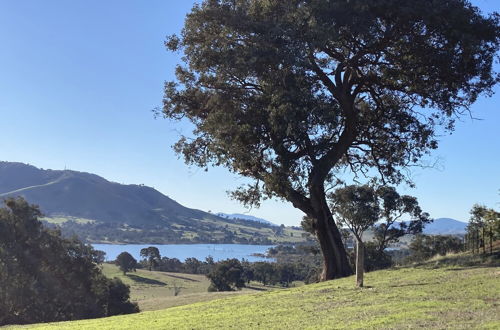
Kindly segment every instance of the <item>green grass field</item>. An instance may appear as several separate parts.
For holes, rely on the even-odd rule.
[[[414,267],[366,273],[365,289],[355,289],[353,277],[288,289],[233,296],[155,311],[148,311],[137,314],[90,320],[33,325],[26,327],[38,329],[229,329],[330,329],[353,328],[363,329],[378,328],[403,329],[424,328],[441,329],[500,328],[500,268],[497,260],[482,260],[461,256],[442,257]]]
[[[206,276],[201,275],[161,272],[139,269],[135,272],[131,272],[124,275],[114,264],[103,264],[102,268],[105,275],[110,278],[117,277],[121,279],[124,283],[130,286],[131,300],[138,303],[141,311],[147,311],[163,309],[171,307],[218,299],[235,295],[248,294],[271,289],[263,286],[257,283],[251,283],[250,287],[240,291],[228,292],[208,292],[207,290],[210,283]],[[177,296],[174,295],[175,286],[181,289]]]
[[[43,217],[39,219],[42,221],[46,221],[52,224],[54,224],[58,225],[71,221],[73,221],[79,224],[84,224],[93,223],[97,222],[95,220],[66,216],[63,216],[59,217]]]

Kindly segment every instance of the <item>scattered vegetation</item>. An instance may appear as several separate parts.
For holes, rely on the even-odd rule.
[[[447,262],[435,259],[410,267],[366,273],[365,288],[360,289],[353,286],[351,277],[294,288],[226,298],[206,303],[200,303],[157,311],[95,320],[36,325],[35,329],[135,329],[139,328],[156,329],[216,329],[237,327],[241,329],[301,329],[354,328],[363,329],[386,328],[422,328],[441,329],[474,328],[497,329],[500,325],[500,307],[498,303],[500,288],[500,270],[499,257],[491,258],[490,263],[482,264],[479,258],[473,266],[468,266],[460,262],[460,258],[477,258],[471,254],[446,256]]]
[[[87,221],[83,222],[69,217],[49,218],[45,217],[43,222],[46,226],[59,229],[65,237],[77,236],[86,243],[116,243],[139,244],[172,244],[199,243],[222,244],[253,244],[264,245],[288,243],[293,244],[306,242],[307,238],[301,228],[293,227],[278,227],[253,221],[241,220],[236,219],[223,222],[208,218],[182,221],[178,219],[173,223],[165,222],[160,226],[153,226],[145,224],[127,224],[112,222]]]
[[[256,281],[248,284],[240,290],[235,291],[217,292],[207,292],[211,281],[204,275],[196,274],[165,272],[152,270],[140,269],[133,273],[123,274],[116,265],[109,263],[102,264],[102,272],[109,278],[117,277],[124,283],[130,287],[130,300],[138,304],[141,311],[146,311],[157,310],[200,302],[214,300],[235,295],[243,295],[273,289],[274,287],[260,285]]]

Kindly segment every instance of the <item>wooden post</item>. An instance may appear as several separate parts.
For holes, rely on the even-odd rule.
[[[356,286],[359,287],[363,287],[364,269],[364,247],[363,243],[359,238],[356,245],[357,246],[356,261]]]

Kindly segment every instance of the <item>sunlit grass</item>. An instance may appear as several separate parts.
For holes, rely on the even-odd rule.
[[[208,292],[208,288],[210,283],[205,275],[150,271],[143,269],[139,269],[135,272],[130,272],[125,275],[115,265],[104,263],[102,267],[104,274],[109,278],[117,277],[130,287],[131,300],[137,303],[142,311],[156,310],[198,302],[214,300],[233,295],[247,294],[256,292],[256,290],[267,290],[272,289],[255,283],[250,284],[252,288],[246,288],[240,291],[226,292]],[[180,288],[177,296],[174,295],[175,287]]]
[[[415,267],[373,272],[366,274],[366,288],[356,290],[353,277],[284,290],[276,290],[248,295],[243,295],[137,314],[100,319],[37,325],[36,329],[236,329],[330,329],[353,328],[365,329],[376,328],[446,328],[453,329],[476,328],[500,329],[500,267],[491,265],[460,266],[456,265],[436,267],[435,261]]]
[[[69,216],[59,217],[55,216],[57,217],[46,217],[40,218],[40,220],[49,222],[49,223],[58,225],[71,221],[75,222],[79,224],[85,224],[94,223],[97,221],[90,219],[73,217]]]

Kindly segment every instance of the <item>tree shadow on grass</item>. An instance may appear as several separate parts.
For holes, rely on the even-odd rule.
[[[392,285],[389,285],[389,287],[404,287],[419,286],[423,286],[435,284],[441,284],[439,283],[410,283],[406,284]]]
[[[125,275],[130,279],[138,283],[154,285],[158,285],[163,286],[167,285],[167,283],[153,279],[141,277],[141,276],[130,274]]]
[[[267,289],[263,288],[256,287],[250,286],[247,285],[246,288],[251,290],[260,291],[268,291]]]
[[[193,279],[186,277],[175,275],[169,274],[165,274],[165,275],[173,278],[180,279],[192,282],[200,282],[199,280]]]

